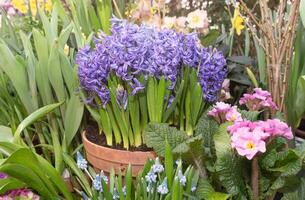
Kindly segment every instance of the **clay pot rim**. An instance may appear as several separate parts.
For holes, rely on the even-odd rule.
[[[136,151],[122,150],[113,148],[100,145],[98,145],[94,143],[87,139],[86,135],[87,131],[84,130],[82,133],[82,137],[83,141],[95,147],[96,148],[105,149],[114,151],[118,153],[123,153],[123,154],[127,153],[144,154],[151,154],[151,153],[155,154],[155,151]]]

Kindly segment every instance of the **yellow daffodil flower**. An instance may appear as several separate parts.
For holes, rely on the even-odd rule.
[[[18,10],[20,13],[24,14],[28,12],[28,7],[25,1],[23,0],[12,0],[11,2],[14,8]]]
[[[237,35],[240,35],[242,30],[245,28],[244,23],[243,25],[244,21],[244,18],[241,16],[239,7],[236,7],[234,11],[234,15],[232,19],[231,20],[232,24],[232,28],[236,30]]]

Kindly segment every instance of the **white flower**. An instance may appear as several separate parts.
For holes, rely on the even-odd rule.
[[[209,23],[208,24],[207,13],[205,10],[198,10],[198,9],[188,14],[187,19],[188,24],[189,28],[194,29],[196,29],[207,28]]]
[[[145,177],[146,181],[149,183],[157,182],[156,181],[157,175],[153,172],[151,170]]]
[[[160,162],[159,158],[157,156],[155,163],[152,167],[152,171],[155,173],[162,173],[164,171],[164,167],[163,166]]]
[[[161,185],[158,186],[157,191],[159,193],[162,195],[164,195],[168,193],[169,191],[167,185],[167,179],[165,178]]]
[[[187,18],[185,17],[178,17],[176,20],[176,25],[180,28],[185,28],[186,26]]]
[[[179,170],[178,175],[179,181],[182,186],[185,186],[186,184],[186,178],[183,174],[181,170]]]
[[[176,17],[166,17],[168,16],[164,17],[163,22],[163,26],[161,27],[168,28],[173,28],[175,25],[176,21]]]
[[[118,192],[116,188],[114,188],[113,195],[113,200],[119,199],[119,197],[120,197]]]

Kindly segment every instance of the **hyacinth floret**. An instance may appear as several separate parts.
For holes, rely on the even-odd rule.
[[[210,48],[206,48],[208,49],[203,49],[201,53],[201,61],[199,69],[198,78],[198,80],[201,85],[205,100],[209,102],[215,102],[217,99],[217,94],[219,91],[225,78],[227,75],[227,71],[226,62],[225,58],[221,52],[214,50]]]

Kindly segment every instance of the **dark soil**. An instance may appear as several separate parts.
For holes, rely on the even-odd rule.
[[[86,136],[89,141],[95,144],[106,147],[119,150],[128,150],[122,146],[124,145],[122,144],[115,144],[115,143],[111,146],[107,145],[106,140],[106,138],[104,134],[99,134],[99,131],[97,126],[96,126],[91,125],[86,128]],[[134,146],[129,147],[128,151],[152,151],[153,149],[148,147],[144,144],[138,147],[132,147]],[[113,138],[113,142],[115,142],[114,136]]]

